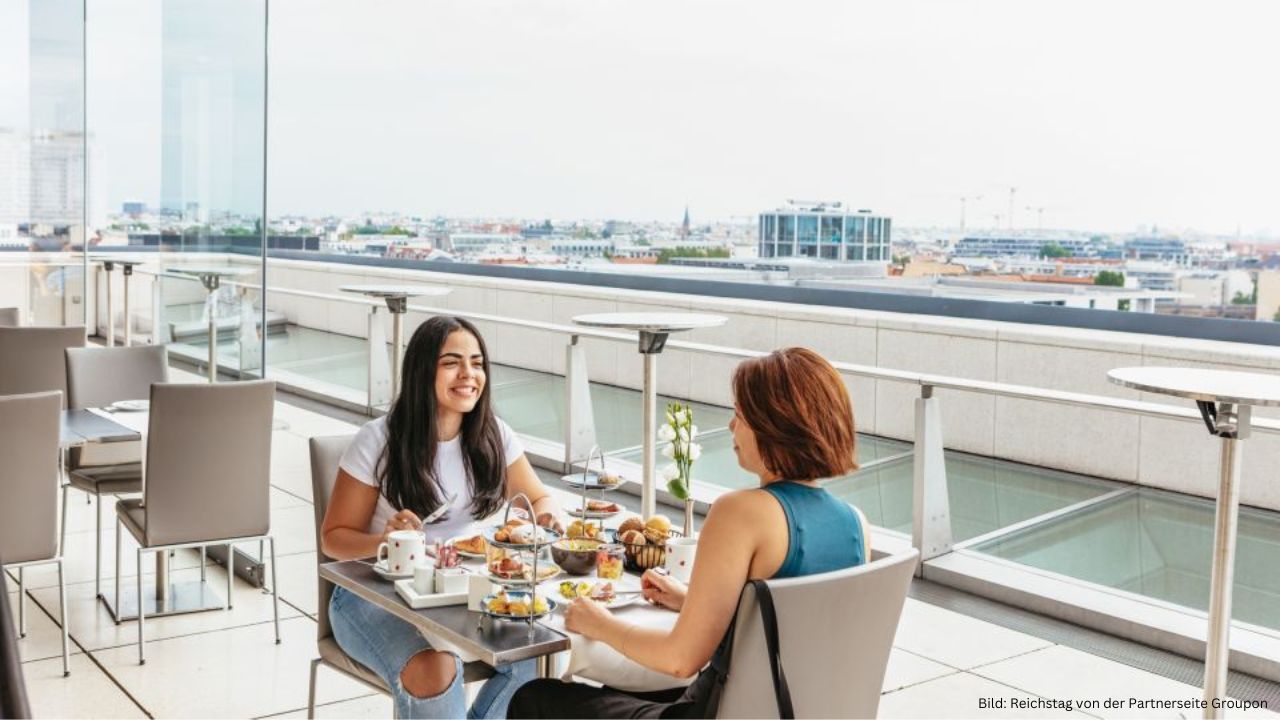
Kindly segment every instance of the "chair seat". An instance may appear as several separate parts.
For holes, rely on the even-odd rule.
[[[141,463],[129,463],[120,465],[81,468],[70,472],[68,476],[71,486],[86,492],[100,494],[125,494],[142,492],[142,472]]]
[[[145,538],[146,516],[140,497],[129,499],[118,499],[116,505],[116,514],[124,526],[139,544],[145,547]]]
[[[318,640],[318,648],[320,657],[328,664],[371,685],[380,688],[385,692],[390,693],[390,690],[378,675],[353,659],[344,652],[333,637]]]

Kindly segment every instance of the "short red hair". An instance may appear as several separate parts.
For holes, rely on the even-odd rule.
[[[766,467],[782,479],[807,480],[840,476],[856,470],[856,434],[851,400],[839,374],[831,364],[816,352],[806,348],[791,347],[740,363],[734,372],[732,384],[735,403],[742,418],[754,432],[761,457]]]

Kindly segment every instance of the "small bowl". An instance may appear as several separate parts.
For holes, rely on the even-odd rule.
[[[603,540],[589,539],[562,539],[551,545],[551,552],[554,562],[565,572],[571,575],[582,576],[590,574],[594,571],[596,565],[598,548],[604,544]]]

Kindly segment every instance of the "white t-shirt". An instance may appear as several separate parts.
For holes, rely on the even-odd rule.
[[[438,442],[435,463],[435,475],[438,480],[443,498],[456,493],[456,497],[444,518],[424,528],[428,543],[474,533],[474,520],[471,513],[472,491],[468,482],[459,433],[453,440]],[[387,442],[387,426],[385,416],[364,424],[341,458],[339,466],[356,480],[367,485],[380,488],[376,466]],[[524,449],[516,435],[504,421],[497,419],[503,447],[504,467],[508,467],[522,456]],[[375,511],[366,532],[381,535],[387,522],[398,511],[380,491]]]

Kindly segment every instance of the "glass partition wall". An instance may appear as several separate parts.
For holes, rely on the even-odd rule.
[[[85,111],[84,10],[82,0],[44,0],[28,3],[7,2],[0,10],[0,58],[5,69],[2,90],[5,98],[0,110],[0,307],[17,307],[23,325],[76,325],[85,324],[86,226],[88,222]]]

